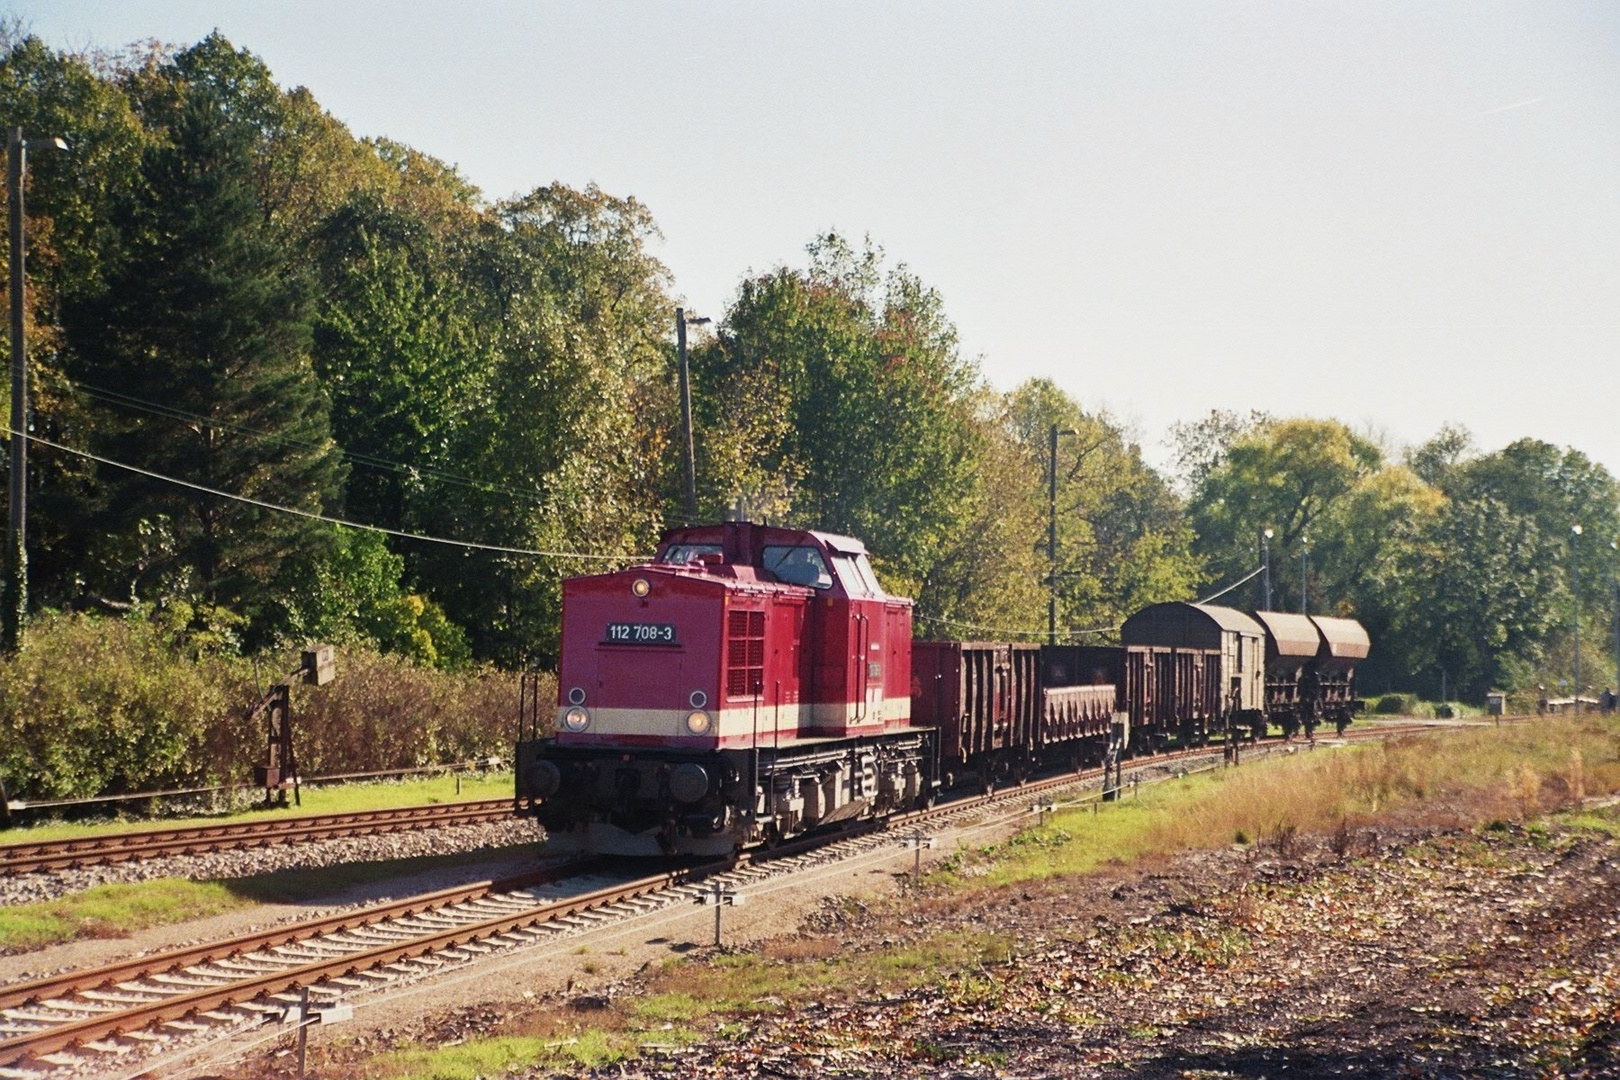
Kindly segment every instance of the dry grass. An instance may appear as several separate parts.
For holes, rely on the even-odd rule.
[[[1620,727],[1599,718],[1552,718],[1530,725],[1413,735],[1374,744],[1300,752],[1147,788],[1096,813],[1081,808],[1057,813],[1044,827],[1028,830],[1009,842],[952,856],[936,880],[967,889],[996,888],[1027,881],[1089,873],[1105,865],[1233,844],[1261,844],[1286,856],[1307,837],[1322,837],[1341,858],[1354,853],[1366,829],[1414,827],[1469,828],[1578,806],[1583,799],[1620,792]]]
[[[1154,852],[1212,846],[1245,840],[1265,840],[1284,846],[1302,832],[1331,837],[1370,823],[1470,828],[1493,820],[1524,819],[1620,790],[1620,727],[1596,718],[1562,718],[1531,725],[1405,737],[1370,745],[1312,752],[1255,764],[1222,776],[1211,792],[1156,816],[1144,845]]]

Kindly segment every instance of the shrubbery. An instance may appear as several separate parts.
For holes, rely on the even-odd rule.
[[[246,723],[246,710],[258,697],[260,684],[275,682],[296,665],[294,657],[266,656],[257,664],[178,629],[175,620],[138,614],[122,618],[48,614],[31,620],[24,651],[0,660],[0,769],[11,797],[33,799],[77,797],[187,786],[251,782],[251,767],[263,757],[265,733],[260,725]],[[446,674],[358,647],[339,651],[337,679],[325,688],[294,690],[293,720],[300,771],[306,776],[412,767],[509,752],[516,728],[517,677],[486,668]]]

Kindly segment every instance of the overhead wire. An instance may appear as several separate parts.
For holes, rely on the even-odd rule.
[[[1206,604],[1225,595],[1261,574],[1266,567],[1262,566],[1257,568],[1244,577],[1236,581],[1217,592],[1195,602],[1199,604]]]
[[[276,504],[166,475],[32,435],[23,435],[30,442],[163,482],[249,505],[354,529],[392,536],[404,539],[450,546],[466,549],[535,557],[570,558],[616,562],[633,562],[646,557],[632,554],[602,554],[532,549],[460,540],[415,533],[338,518],[317,512]],[[9,433],[14,437],[19,434],[13,430]]]

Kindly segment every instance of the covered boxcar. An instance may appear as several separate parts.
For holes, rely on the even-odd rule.
[[[1303,727],[1310,734],[1320,718],[1312,697],[1307,692],[1307,672],[1317,659],[1323,637],[1315,622],[1306,615],[1269,611],[1256,611],[1251,614],[1265,631],[1265,705],[1270,721],[1280,725],[1285,736],[1291,737]]]
[[[1121,627],[1125,688],[1134,745],[1140,731],[1150,743],[1176,738],[1185,743],[1201,743],[1217,732],[1240,726],[1263,731],[1265,711],[1264,630],[1253,618],[1232,608],[1170,601],[1149,606],[1128,618]]]

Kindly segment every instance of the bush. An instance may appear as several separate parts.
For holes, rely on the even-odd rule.
[[[1409,714],[1413,711],[1415,700],[1406,695],[1394,693],[1381,696],[1374,705],[1372,710],[1375,714],[1384,715],[1404,715]]]
[[[212,727],[244,702],[252,678],[242,661],[213,656],[186,657],[163,626],[144,618],[105,619],[87,616],[47,615],[30,622],[23,651],[0,662],[0,731],[6,741],[0,759],[10,795],[28,798],[63,798],[122,793],[211,782],[216,778],[205,750]]]
[[[11,797],[36,800],[148,791],[166,788],[251,782],[252,766],[263,759],[266,739],[262,722],[248,723],[247,710],[259,698],[259,674],[269,684],[297,666],[295,657],[262,657],[259,663],[206,647],[167,623],[139,614],[117,619],[75,614],[39,616],[30,622],[23,651],[0,659],[0,768]],[[339,650],[337,679],[324,688],[294,688],[292,716],[299,771],[306,776],[406,768],[509,753],[517,722],[517,677],[489,669],[446,673],[360,647]]]

